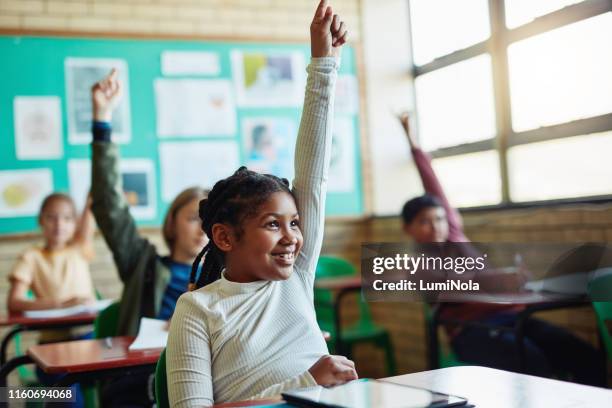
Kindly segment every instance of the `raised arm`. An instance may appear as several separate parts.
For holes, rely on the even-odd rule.
[[[80,217],[74,239],[74,243],[80,247],[87,258],[91,260],[95,254],[93,243],[95,228],[95,220],[91,208],[92,203],[91,194],[88,194],[85,206]]]
[[[432,166],[431,157],[421,149],[410,130],[409,117],[407,113],[403,113],[398,117],[405,132],[416,165],[424,188],[427,193],[436,197],[440,200],[446,212],[449,228],[449,237],[454,241],[469,241],[464,235],[461,216],[457,210],[451,206],[446,196],[442,186]]]
[[[92,210],[98,225],[112,253],[122,281],[126,281],[134,269],[148,243],[145,239],[140,236],[123,193],[121,176],[118,168],[119,160],[119,154],[118,147],[110,142],[112,111],[121,97],[121,85],[117,77],[117,73],[114,69],[109,75],[92,87],[92,100],[94,116],[92,154],[92,186],[91,190],[92,202]]]
[[[295,178],[293,182],[293,190],[296,197],[302,231],[304,238],[304,244],[296,262],[296,271],[306,274],[310,287],[312,284],[316,265],[323,239],[325,200],[331,149],[333,117],[334,92],[341,49],[347,38],[346,26],[325,2],[321,0],[310,27],[312,60],[307,70],[308,74],[305,98],[295,152]]]

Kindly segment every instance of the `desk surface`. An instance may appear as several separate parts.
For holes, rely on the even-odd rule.
[[[47,326],[69,324],[81,324],[93,323],[98,314],[97,311],[93,313],[83,313],[70,316],[47,318],[33,318],[24,316],[22,313],[13,313],[6,315],[0,317],[0,326],[10,326],[17,325],[34,326],[32,325],[41,326]]]
[[[72,373],[88,372],[116,368],[152,364],[156,363],[163,349],[157,349],[129,351],[128,347],[133,341],[135,337],[123,336],[106,339],[86,340],[73,341],[32,346],[27,353],[42,370],[49,374]]]
[[[446,368],[386,378],[382,380],[401,384],[424,388],[440,392],[462,396],[468,399],[470,403],[479,408],[497,407],[495,408],[556,407],[588,408],[610,406],[612,399],[612,390],[543,378],[484,367],[470,366]]]

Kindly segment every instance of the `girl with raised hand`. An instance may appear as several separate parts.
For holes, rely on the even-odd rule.
[[[332,136],[333,98],[340,51],[347,38],[346,26],[325,2],[321,0],[311,25],[311,54],[305,100],[295,154],[295,179],[291,190],[287,180],[250,171],[242,167],[231,176],[215,184],[207,199],[200,201],[200,215],[203,229],[211,239],[194,264],[206,257],[199,278],[195,266],[191,277],[197,289],[182,296],[179,300],[171,325],[166,358],[170,406],[176,407],[205,406],[231,401],[275,396],[286,390],[320,384],[328,387],[358,378],[352,361],[340,356],[330,356],[316,320],[313,302],[313,288],[316,265],[322,243],[326,187]]]
[[[112,70],[110,74],[92,87],[93,124],[92,183],[93,212],[98,225],[111,251],[124,288],[119,309],[117,335],[136,335],[141,316],[168,320],[172,315],[179,296],[187,290],[191,265],[199,251],[209,241],[200,227],[200,219],[198,215],[198,202],[206,196],[207,192],[201,188],[195,187],[184,190],[174,199],[166,213],[162,230],[163,237],[170,252],[169,256],[161,256],[153,244],[139,234],[134,220],[130,214],[127,202],[123,194],[119,169],[119,149],[111,140],[111,124],[113,108],[118,104],[122,94],[121,84],[117,77],[117,70]],[[121,377],[111,382],[103,393],[103,400],[107,406],[118,406],[124,404],[151,406],[154,398],[148,391],[153,378],[152,374]]]

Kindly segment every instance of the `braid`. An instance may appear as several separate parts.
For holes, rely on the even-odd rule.
[[[293,195],[289,188],[289,183],[287,179],[277,177],[273,175],[256,173],[242,166],[231,176],[216,183],[206,198],[201,200],[199,204],[199,214],[202,230],[209,236],[209,241],[196,258],[192,267],[189,284],[189,290],[197,289],[207,285],[219,279],[222,271],[225,266],[225,253],[218,248],[213,239],[212,228],[215,224],[222,223],[235,227],[237,236],[241,234],[240,225],[244,219],[256,213],[259,207],[274,192],[284,192]],[[197,272],[202,259],[204,260],[199,278]]]

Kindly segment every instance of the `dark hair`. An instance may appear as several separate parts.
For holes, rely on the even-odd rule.
[[[213,241],[212,226],[218,223],[228,224],[235,227],[238,239],[242,233],[241,225],[244,220],[256,214],[263,203],[268,199],[271,194],[278,192],[285,192],[293,196],[287,179],[268,174],[262,174],[249,170],[243,166],[238,169],[233,175],[217,182],[206,198],[200,201],[199,208],[199,214],[202,224],[202,228],[209,238],[209,242],[197,256],[192,266],[189,285],[189,290],[200,288],[219,279],[224,265],[224,254]],[[200,275],[196,283],[197,270],[203,257],[204,261]]]
[[[407,201],[404,205],[402,209],[401,216],[403,221],[406,225],[411,223],[418,214],[424,209],[435,207],[443,207],[441,201],[436,197],[432,195],[428,194],[424,194],[424,195],[416,197]]]
[[[56,201],[64,201],[69,204],[73,212],[75,218],[77,217],[77,213],[75,204],[73,200],[69,195],[62,193],[52,193],[44,198],[41,204],[39,215],[39,221],[47,207]]]

